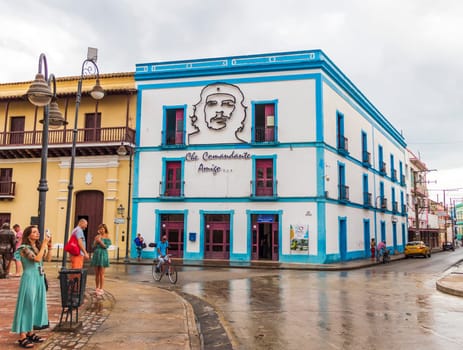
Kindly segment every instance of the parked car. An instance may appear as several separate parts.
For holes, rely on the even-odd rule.
[[[430,247],[426,245],[423,241],[411,241],[406,244],[405,249],[405,256],[406,258],[414,256],[423,256],[424,258],[431,257],[431,251]]]
[[[450,250],[454,251],[455,249],[455,247],[453,243],[451,242],[447,242],[443,243],[443,250],[445,251]]]

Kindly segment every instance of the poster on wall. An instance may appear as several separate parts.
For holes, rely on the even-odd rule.
[[[309,225],[302,225],[296,224],[294,225],[290,225],[290,248],[291,254],[309,254]]]

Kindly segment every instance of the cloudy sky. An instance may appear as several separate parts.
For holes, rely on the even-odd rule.
[[[182,0],[174,1],[142,0],[18,0],[12,1],[0,0],[0,34],[1,56],[0,83],[33,79],[41,51],[47,55],[49,70],[57,76],[78,75],[88,46],[99,48],[99,66],[102,73],[135,71],[135,64],[158,61],[314,49],[322,49],[332,60],[405,137],[410,149],[432,169],[438,169],[427,177],[438,182],[429,186],[435,189],[451,189],[463,186],[463,159],[460,154],[463,144],[463,0],[335,0],[331,1],[299,0]],[[463,197],[463,192],[450,191],[446,196]]]

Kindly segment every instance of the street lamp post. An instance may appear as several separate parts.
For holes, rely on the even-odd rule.
[[[72,137],[71,159],[69,176],[67,201],[65,225],[64,236],[64,244],[68,241],[70,226],[71,209],[72,205],[73,185],[76,151],[76,147],[78,128],[78,116],[82,93],[82,83],[85,76],[96,76],[96,81],[95,85],[90,92],[91,97],[96,100],[100,100],[104,97],[105,93],[99,82],[99,70],[96,63],[97,57],[97,50],[93,48],[89,48],[87,58],[83,62],[77,88],[75,111],[74,125]],[[62,269],[66,269],[67,252],[63,250]]]
[[[115,243],[117,251],[116,257],[117,255],[117,261],[119,261],[119,224],[123,223],[124,221],[124,217],[125,209],[121,203],[117,209],[117,218],[115,219],[116,229],[116,239]]]
[[[56,93],[56,77],[52,74],[48,75],[48,68],[45,54],[41,53],[39,59],[38,72],[33,82],[30,86],[26,94],[30,102],[37,107],[44,107],[44,115],[43,120],[39,121],[43,124],[42,134],[41,167],[39,185],[37,189],[39,192],[38,215],[39,219],[38,227],[40,235],[40,240],[43,240],[44,234],[46,203],[46,192],[48,191],[47,176],[48,142],[48,134],[49,128],[58,128],[63,125],[67,124],[58,108]],[[49,89],[51,81],[53,84],[53,90]],[[44,74],[42,74],[42,66],[43,64]]]
[[[122,144],[117,150],[117,154],[121,156],[129,155],[129,167],[128,190],[128,196],[127,211],[127,215],[126,222],[127,220],[126,233],[126,242],[124,263],[130,263],[129,254],[129,250],[130,228],[130,222],[131,202],[132,168],[133,150],[131,146],[127,147]]]

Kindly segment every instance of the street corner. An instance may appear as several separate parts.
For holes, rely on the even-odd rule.
[[[436,289],[444,293],[456,296],[463,297],[463,272],[454,272],[443,277],[436,281]]]

